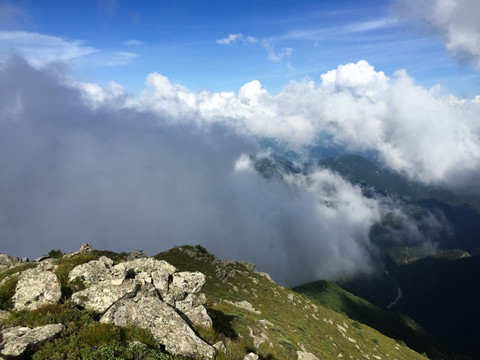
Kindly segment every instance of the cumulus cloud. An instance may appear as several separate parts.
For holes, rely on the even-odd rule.
[[[327,136],[334,145],[342,147],[347,151],[375,151],[384,164],[412,179],[426,183],[467,189],[480,193],[480,188],[476,185],[480,167],[480,126],[477,120],[480,114],[480,103],[476,100],[460,100],[449,94],[443,94],[435,89],[429,90],[416,85],[413,79],[403,70],[397,72],[390,78],[364,61],[339,66],[323,74],[318,84],[311,80],[290,83],[277,95],[269,94],[256,79],[246,84],[237,92],[193,92],[180,85],[170,83],[167,78],[159,74],[151,74],[147,80],[148,88],[130,105],[142,109],[149,109],[166,116],[172,121],[182,122],[187,119],[204,124],[221,124],[234,128],[240,134],[271,138],[294,149],[301,150],[304,146],[315,145],[323,137]]]
[[[40,70],[31,67],[18,56],[0,65],[0,219],[1,252],[24,256],[36,256],[55,247],[70,252],[86,240],[96,247],[129,251],[140,248],[151,254],[175,245],[200,243],[220,257],[258,262],[260,269],[270,272],[279,282],[295,285],[306,281],[369,270],[371,246],[368,237],[369,227],[380,218],[382,211],[378,201],[364,197],[359,189],[329,171],[318,169],[307,175],[287,175],[284,181],[264,179],[253,169],[249,155],[258,152],[257,144],[248,132],[239,131],[234,113],[220,117],[218,108],[232,102],[235,111],[243,110],[245,115],[272,97],[256,81],[245,85],[238,94],[192,93],[182,86],[172,84],[163,75],[153,74],[148,77],[149,88],[137,98],[127,95],[120,85],[114,83],[103,89],[94,84],[77,83],[51,66]]]
[[[417,22],[423,27],[439,35],[443,40],[448,51],[461,63],[472,63],[480,72],[480,23],[478,20],[480,17],[480,2],[476,0],[428,0],[420,2],[413,0],[396,0],[392,11],[401,18],[413,20]]]

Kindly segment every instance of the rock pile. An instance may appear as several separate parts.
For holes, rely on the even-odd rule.
[[[72,301],[82,308],[92,310],[101,316],[100,322],[114,324],[120,326],[133,325],[150,330],[154,338],[167,351],[173,354],[204,359],[215,359],[216,349],[199,338],[191,328],[192,323],[208,328],[212,326],[212,321],[206,311],[204,294],[200,294],[206,280],[205,275],[199,272],[178,272],[176,268],[167,262],[149,258],[140,252],[135,252],[128,260],[117,264],[111,259],[104,256],[73,268],[69,274],[69,281],[83,284],[84,289],[76,292],[72,296]],[[42,260],[43,265],[20,272],[13,299],[14,309],[34,310],[46,304],[54,304],[59,302],[61,297],[61,289],[51,260]],[[0,334],[0,357],[11,358],[19,357],[36,345],[57,336],[63,329],[63,325],[58,324],[33,329],[16,327],[4,329]],[[0,264],[5,264],[5,268],[16,265],[20,262],[18,259],[0,258]],[[85,243],[79,251],[69,255],[86,253],[93,249]]]

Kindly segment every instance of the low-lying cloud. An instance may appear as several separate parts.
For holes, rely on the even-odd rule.
[[[271,137],[297,148],[314,143],[318,134],[325,131],[345,147],[377,149],[387,164],[414,177],[444,181],[443,172],[435,178],[434,169],[454,172],[453,160],[469,161],[472,167],[477,160],[471,152],[450,148],[439,155],[430,153],[458,143],[476,150],[479,142],[468,114],[478,111],[476,103],[463,104],[450,98],[436,98],[427,91],[416,86],[406,74],[400,72],[394,81],[365,63],[349,64],[325,74],[319,87],[310,81],[289,84],[279,95],[271,96],[257,80],[244,85],[238,93],[193,92],[159,74],[148,75],[146,90],[137,97],[131,96],[115,83],[104,89],[94,84],[78,84],[54,65],[39,69],[33,68],[20,58],[14,57],[0,66],[0,230],[2,252],[22,256],[36,256],[53,248],[72,251],[85,241],[93,243],[94,247],[128,251],[140,248],[151,254],[176,245],[200,243],[220,257],[257,262],[261,270],[270,272],[280,282],[293,285],[320,278],[331,278],[371,270],[375,248],[369,243],[369,230],[391,207],[378,200],[364,197],[361,190],[330,171],[318,169],[307,175],[287,175],[283,181],[263,178],[253,169],[249,155],[258,153],[258,137]],[[425,154],[418,147],[430,126],[434,136]],[[476,171],[459,162],[460,169],[473,175]],[[442,156],[440,164],[429,164],[430,157]],[[413,108],[403,109],[408,102]],[[439,115],[431,120],[428,114]]]

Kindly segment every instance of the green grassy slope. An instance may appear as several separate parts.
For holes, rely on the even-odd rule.
[[[344,315],[316,304],[306,297],[274,283],[262,274],[250,270],[244,265],[229,261],[220,261],[200,247],[188,247],[173,248],[154,257],[170,262],[182,271],[201,271],[207,275],[207,283],[204,290],[207,297],[207,307],[213,317],[216,334],[211,334],[210,342],[216,341],[223,334],[240,343],[247,349],[255,351],[263,359],[297,359],[296,351],[303,349],[316,355],[320,359],[359,358],[382,359],[425,359],[425,357],[408,348],[403,341],[397,341],[384,335],[367,325],[356,322]],[[233,305],[243,301],[250,303],[255,312]]]

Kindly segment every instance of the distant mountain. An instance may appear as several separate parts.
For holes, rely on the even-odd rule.
[[[451,353],[439,342],[431,336],[417,323],[411,318],[396,311],[389,311],[384,309],[348,292],[335,284],[325,280],[320,280],[297,287],[293,289],[311,299],[316,303],[338,312],[346,314],[349,318],[366,324],[380,331],[384,334],[393,338],[401,339],[410,347],[420,353],[427,352],[429,359],[454,359],[458,356]]]
[[[386,297],[379,289],[389,288],[384,285],[391,281],[390,287],[398,286],[401,295],[396,303],[392,306],[393,310],[400,311],[410,316],[422,325],[425,329],[455,352],[480,358],[480,352],[478,344],[476,324],[480,323],[480,279],[478,275],[480,271],[480,256],[468,257],[465,252],[456,251],[443,253],[438,256],[429,256],[419,260],[400,265],[388,262],[388,273],[374,277],[361,276],[338,282],[343,288],[376,303],[385,308],[390,304],[393,298]]]

